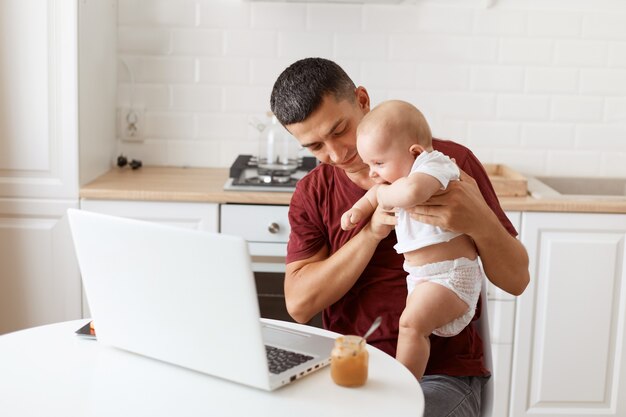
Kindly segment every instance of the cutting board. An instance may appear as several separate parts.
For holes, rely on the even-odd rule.
[[[519,197],[528,195],[527,182],[526,177],[506,165],[500,164],[483,164],[491,181],[497,196],[502,197]]]

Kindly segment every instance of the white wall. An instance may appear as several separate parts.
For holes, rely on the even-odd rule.
[[[255,132],[247,123],[250,116],[262,114],[269,109],[269,95],[275,78],[289,63],[306,56],[325,56],[340,63],[358,84],[367,87],[374,104],[391,97],[411,101],[425,112],[436,136],[453,139],[469,146],[485,162],[505,163],[530,174],[626,176],[626,2],[607,0],[498,0],[489,8],[480,0],[418,0],[409,5],[370,5],[202,0],[119,0],[118,31],[118,56],[133,70],[135,81],[133,103],[145,108],[145,141],[139,144],[119,142],[119,150],[148,164],[204,166],[228,166],[238,153],[256,153]],[[118,65],[118,106],[128,106],[131,94],[130,73],[120,61]]]

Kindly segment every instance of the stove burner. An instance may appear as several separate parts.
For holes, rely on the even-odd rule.
[[[280,184],[287,184],[292,180],[291,173],[288,175],[277,175],[273,173],[269,173],[267,174],[259,174],[258,180],[262,183],[265,184],[277,183]]]
[[[281,187],[294,187],[299,178],[289,177],[283,177],[261,176],[257,176],[255,177],[249,177],[243,178],[233,179],[232,184],[234,186],[242,185],[247,186],[258,186]]]
[[[230,178],[224,187],[226,190],[267,191],[294,191],[296,182],[317,165],[317,160],[313,157],[303,157],[298,162],[298,167],[295,172],[280,170],[259,169],[257,158],[251,155],[239,155],[233,164],[230,168]]]

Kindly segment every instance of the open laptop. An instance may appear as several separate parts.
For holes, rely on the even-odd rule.
[[[239,383],[267,390],[273,390],[323,367],[329,363],[334,339],[261,322],[255,285],[247,243],[240,237],[192,230],[78,210],[68,209],[68,216],[84,287],[96,328],[99,342],[152,358]],[[269,365],[270,356],[284,363]]]

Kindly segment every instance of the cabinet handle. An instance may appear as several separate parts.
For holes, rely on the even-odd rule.
[[[273,222],[271,223],[270,223],[268,227],[268,230],[271,234],[275,234],[279,232],[280,231],[280,227],[278,223]]]

